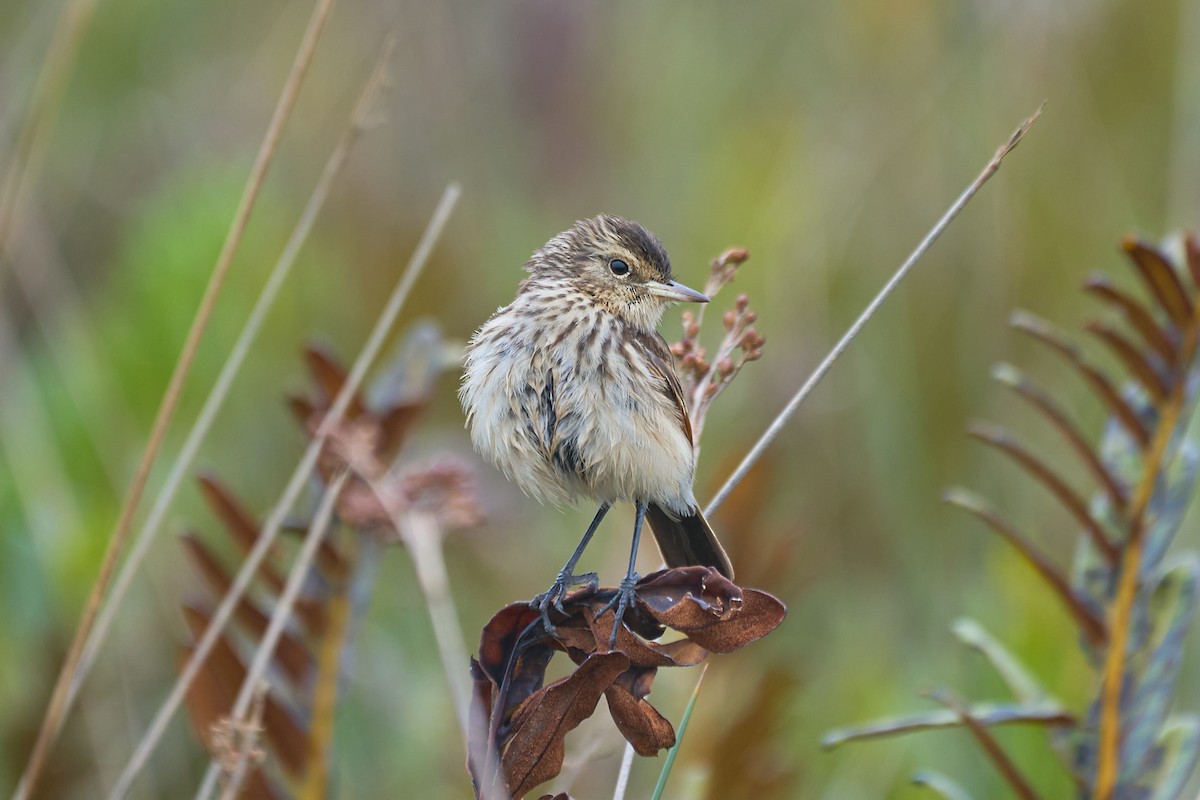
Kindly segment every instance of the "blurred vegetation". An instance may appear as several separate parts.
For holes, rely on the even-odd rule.
[[[768,348],[711,411],[696,494],[706,498],[866,301],[1019,120],[1048,99],[1043,120],[853,347],[717,519],[743,584],[768,589],[790,606],[778,632],[711,668],[668,792],[671,797],[922,797],[909,781],[920,766],[935,764],[986,798],[1005,787],[966,735],[944,732],[821,753],[822,731],[903,708],[934,679],[975,698],[1002,695],[1001,681],[955,644],[948,627],[962,613],[980,621],[1071,707],[1082,707],[1095,688],[1067,618],[1017,555],[937,499],[951,481],[984,487],[1020,527],[1041,532],[1048,549],[1066,552],[1077,532],[1052,499],[963,436],[969,416],[995,418],[1035,445],[1052,438],[988,380],[990,362],[1012,360],[1052,390],[1095,437],[1105,412],[1057,362],[1005,326],[1011,307],[1026,307],[1069,328],[1095,310],[1075,288],[1093,267],[1122,278],[1116,242],[1129,230],[1154,237],[1200,224],[1200,3],[919,2],[656,4],[524,0],[511,4],[373,2],[337,5],[202,350],[160,465],[169,463],[304,201],[389,27],[399,36],[385,123],[360,143],[201,457],[259,515],[277,497],[305,442],[280,408],[281,395],[304,385],[300,344],[315,337],[347,361],[357,350],[447,180],[461,180],[465,197],[408,306],[407,321],[430,316],[459,341],[512,295],[528,253],[576,219],[605,211],[633,217],[661,235],[682,281],[700,283],[709,259],[731,244],[752,252],[734,287],[751,295]],[[110,0],[99,4],[49,141],[45,167],[0,272],[0,792],[15,784],[135,462],[308,15],[308,4]],[[428,797],[463,797],[468,784],[449,695],[407,553],[389,550],[361,627],[337,721],[334,783],[340,796],[382,797],[415,785]],[[45,796],[96,797],[108,788],[175,673],[177,648],[188,638],[179,601],[202,588],[176,540],[162,537],[51,761]],[[545,589],[592,513],[541,509],[480,463],[490,520],[447,541],[451,586],[468,637],[502,604]],[[7,0],[0,16],[0,148],[5,164],[56,21],[58,3]],[[197,739],[178,720],[137,795],[189,796],[205,766]],[[622,745],[607,723],[578,729],[566,756],[584,758],[572,793],[584,799],[610,794]],[[446,449],[470,457],[450,376],[409,441],[414,457]],[[1073,791],[1039,731],[1000,730],[997,735],[1047,798]],[[585,561],[605,575],[620,574],[630,512],[610,516]],[[683,670],[655,682],[654,706],[677,720],[694,680]],[[1200,708],[1200,638],[1192,636],[1179,684],[1179,705]],[[171,532],[215,526],[192,486],[171,513]],[[657,762],[636,761],[629,797],[646,796],[658,773]],[[1197,545],[1195,511],[1182,525],[1179,546]]]

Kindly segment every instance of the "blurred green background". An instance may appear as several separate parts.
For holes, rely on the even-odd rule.
[[[1066,564],[1077,535],[1069,518],[1010,464],[963,437],[968,419],[983,416],[1009,425],[1091,491],[1053,433],[987,378],[992,361],[1013,360],[1051,389],[1094,436],[1102,409],[1058,362],[1005,326],[1010,309],[1023,306],[1073,329],[1097,309],[1075,289],[1093,268],[1133,285],[1115,245],[1127,231],[1157,238],[1200,222],[1200,3],[875,0],[740,3],[521,2],[345,2],[336,6],[185,394],[159,467],[173,457],[351,108],[388,29],[398,40],[382,122],[357,148],[199,460],[265,516],[304,446],[280,399],[306,383],[298,348],[308,338],[326,342],[346,361],[356,353],[447,181],[460,180],[464,198],[406,310],[405,322],[431,316],[458,342],[512,295],[528,253],[578,218],[604,211],[636,218],[663,238],[681,281],[700,286],[710,258],[732,244],[752,252],[732,291],[749,293],[768,346],[709,415],[696,494],[708,497],[856,314],[1021,119],[1047,99],[1044,118],[797,415],[744,490],[717,516],[744,584],[771,590],[791,607],[787,622],[769,638],[712,664],[667,797],[915,798],[914,770],[935,766],[991,798],[1007,790],[965,732],[936,733],[820,751],[825,729],[927,705],[916,692],[941,685],[978,699],[1008,696],[982,660],[955,643],[947,628],[962,613],[979,619],[1076,707],[1095,689],[1069,620],[1031,571],[982,526],[938,502],[944,485],[961,482],[986,493]],[[0,276],[0,793],[15,784],[130,476],[309,14],[305,2],[105,0],[87,32],[36,184]],[[344,688],[337,733],[336,796],[469,796],[449,695],[407,553],[397,547],[385,557]],[[102,797],[171,681],[185,633],[178,603],[199,591],[174,534],[191,526],[212,537],[218,528],[190,484],[182,494],[54,755],[47,781],[58,797]],[[446,541],[451,583],[468,643],[499,605],[545,589],[592,513],[538,508],[471,454],[449,374],[407,450],[412,458],[449,450],[477,462],[490,519]],[[5,0],[0,11],[0,148],[5,164],[60,11],[59,3]],[[610,797],[622,745],[603,708],[567,742],[574,797]],[[136,796],[190,797],[205,762],[198,742],[181,715]],[[999,737],[1047,798],[1073,793],[1039,730],[1001,730]],[[586,562],[613,582],[620,573],[631,515],[625,508],[607,521]],[[668,719],[679,720],[695,671],[661,672],[651,698]],[[1200,636],[1192,637],[1178,705],[1200,708]],[[629,797],[647,796],[661,762],[637,759]],[[678,314],[668,313],[663,333],[678,338]],[[1181,540],[1197,545],[1194,514]]]

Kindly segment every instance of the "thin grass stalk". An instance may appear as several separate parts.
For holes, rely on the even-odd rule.
[[[1022,122],[1006,142],[999,148],[985,167],[959,196],[897,270],[832,349],[779,413],[702,512],[710,518],[753,467],[799,407],[855,338],[907,275],[985,183],[997,172],[1006,156],[1015,148],[1041,115],[1044,103],[1028,118]],[[676,744],[669,753],[661,772],[655,798],[659,796],[687,727],[681,723]],[[702,673],[694,691],[698,693]]]
[[[443,531],[439,522],[433,514],[420,511],[402,511],[398,513],[392,512],[395,526],[411,555],[421,591],[426,603],[437,646],[449,684],[464,745],[464,755],[469,745],[468,725],[471,693],[467,678],[468,651],[450,589],[442,549]]]
[[[622,757],[617,779],[614,790],[613,800],[621,800],[625,797],[632,768],[633,761],[635,754],[633,747],[627,741]]]
[[[1006,143],[999,148],[984,169],[960,195],[883,287],[771,423],[704,510],[704,514],[710,517],[744,478],[781,431],[801,404],[821,381],[846,349],[913,268],[985,183],[997,172],[1003,160],[1019,143],[1041,114],[1044,104],[1017,128]]]
[[[1103,665],[1095,795],[1097,800],[1111,800],[1114,796],[1120,765],[1121,692],[1124,681],[1128,641],[1141,570],[1145,528],[1145,515],[1170,442],[1186,399],[1187,380],[1178,380],[1167,402],[1160,412],[1154,436],[1143,463],[1143,474],[1130,505],[1131,524],[1123,553],[1118,586],[1109,615],[1110,642]],[[1190,364],[1197,347],[1195,324],[1185,327],[1185,339],[1181,348],[1181,363]],[[1191,314],[1200,317],[1200,299]]]
[[[287,485],[226,595],[221,601],[208,628],[193,649],[192,655],[183,667],[167,698],[163,701],[109,796],[110,800],[122,799],[149,758],[233,612],[281,530],[292,507],[304,488],[331,431],[338,424],[387,338],[415,280],[424,267],[461,193],[457,184],[451,184],[445,191],[408,265],[380,315],[367,341]]]
[[[661,800],[668,779],[687,729],[698,698],[703,680],[707,672],[708,664],[705,664],[702,668],[681,719],[676,744],[670,748],[664,761],[662,770],[654,788],[651,800]]]
[[[62,10],[37,79],[29,111],[18,134],[0,192],[0,254],[4,251],[28,195],[36,181],[48,147],[56,118],[67,88],[79,49],[94,14],[97,0],[68,0]]]
[[[299,554],[293,560],[285,587],[276,603],[267,629],[260,641],[230,713],[232,724],[238,725],[250,709],[267,670],[274,656],[277,644],[291,616],[297,598],[308,575],[318,549],[328,533],[338,499],[349,475],[348,470],[343,469],[336,475],[327,488],[316,511]],[[248,774],[251,761],[248,753],[242,752],[221,794],[221,800],[231,800],[236,797]],[[213,759],[207,770],[195,800],[207,800],[221,773],[221,769]]]
[[[386,67],[393,49],[393,39],[389,37],[351,115],[303,211],[224,364],[146,520],[142,526],[110,592],[106,598],[84,649],[84,654],[72,680],[67,703],[72,702],[87,676],[101,647],[105,641],[122,603],[159,530],[179,489],[191,468],[197,453],[222,407],[247,355],[293,266],[327,198],[333,184],[347,162],[353,147],[369,127],[379,92],[385,83]]]
[[[31,795],[38,782],[52,743],[57,737],[69,709],[68,696],[72,680],[83,654],[83,648],[95,622],[101,601],[108,589],[130,533],[132,521],[198,349],[235,254],[237,250],[286,123],[290,116],[332,5],[332,0],[317,0],[313,12],[247,181],[235,216],[213,270],[155,418],[149,438],[127,493],[101,565],[67,656],[57,678],[51,699],[23,778],[14,796],[20,800]]]

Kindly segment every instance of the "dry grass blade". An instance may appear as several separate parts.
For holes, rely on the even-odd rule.
[[[1002,536],[1034,568],[1064,605],[1093,645],[1102,646],[1108,638],[1104,622],[1076,596],[1065,575],[1046,558],[1028,539],[1000,517],[998,513],[980,496],[962,489],[951,489],[944,494],[943,500],[974,515]]]
[[[1048,322],[1028,312],[1018,310],[1010,317],[1010,326],[1032,336],[1060,355],[1078,371],[1096,394],[1101,398],[1111,413],[1117,417],[1142,448],[1148,447],[1150,443],[1150,433],[1142,422],[1108,379],[1098,370],[1084,360],[1082,355],[1076,347],[1056,332]]]
[[[993,379],[1011,389],[1042,413],[1060,432],[1100,484],[1113,507],[1119,510],[1124,508],[1127,502],[1126,492],[1102,462],[1093,448],[1058,405],[1019,370],[1010,364],[999,364],[993,370]]]
[[[276,604],[266,632],[258,644],[258,648],[242,683],[230,714],[234,721],[243,719],[251,708],[257,689],[262,683],[268,666],[271,662],[290,616],[304,580],[308,575],[319,547],[329,529],[336,504],[349,473],[343,470],[328,486],[313,519],[301,550],[293,562],[285,588]],[[244,753],[233,771],[221,795],[222,800],[232,800],[237,794],[246,777],[251,761]],[[209,768],[204,783],[197,795],[198,800],[203,800],[209,796],[210,775],[214,782],[220,771],[214,762]]]
[[[1122,247],[1137,267],[1137,271],[1155,298],[1174,323],[1181,328],[1187,327],[1192,321],[1192,309],[1188,294],[1179,277],[1159,251],[1131,237],[1127,237],[1122,243]]]
[[[377,93],[383,84],[384,68],[392,44],[390,40],[363,92],[347,127],[329,159],[315,188],[280,257],[276,263],[179,453],[161,490],[130,551],[98,615],[69,688],[66,704],[70,706],[92,666],[138,570],[143,562],[198,451],[224,401],[254,341],[321,209],[332,185],[347,161],[353,145],[367,128]],[[277,585],[282,588],[282,579],[276,576]]]
[[[139,462],[108,544],[99,573],[88,598],[83,615],[57,679],[46,714],[16,796],[18,800],[33,793],[53,742],[62,726],[74,694],[71,690],[102,601],[112,580],[117,563],[124,551],[134,516],[197,351],[272,160],[284,127],[291,113],[331,7],[333,0],[318,0],[247,181],[235,217],[213,270],[159,408],[145,449]]]
[[[1128,321],[1143,337],[1148,345],[1152,348],[1168,363],[1174,363],[1176,356],[1175,346],[1163,332],[1144,305],[1125,292],[1114,285],[1104,276],[1093,276],[1084,285],[1085,290],[1090,292],[1122,312]]]
[[[1086,502],[1040,459],[1010,436],[1006,431],[996,426],[982,423],[975,423],[968,429],[968,435],[999,450],[1010,457],[1049,490],[1079,523],[1099,551],[1110,565],[1117,563],[1118,551],[1099,524],[1090,514]]]
[[[67,87],[81,43],[93,17],[98,0],[70,0],[63,7],[50,46],[38,77],[30,108],[18,134],[3,185],[0,189],[0,254],[7,248],[11,233],[23,208],[26,196],[35,182],[49,144],[53,124]]]
[[[342,419],[346,409],[389,334],[414,282],[426,263],[457,201],[460,191],[453,183],[445,191],[409,263],[388,300],[342,388],[290,479],[280,500],[265,524],[258,540],[237,574],[230,592],[222,600],[214,617],[214,623],[197,644],[193,658],[185,665],[168,696],[163,702],[109,796],[113,800],[124,797],[133,781],[146,762],[199,670],[201,663],[228,621],[238,600],[244,593],[257,569],[280,532],[287,515],[302,491],[332,430]]]
[[[704,509],[704,515],[711,517],[756,464],[799,407],[820,382],[840,356],[906,276],[988,180],[998,171],[1004,159],[1020,142],[1041,115],[1044,103],[1028,118],[1021,123],[1006,142],[998,149],[985,167],[950,206],[813,372],[774,419]],[[673,755],[681,745],[685,726],[679,733],[679,740],[671,751]],[[621,800],[621,793],[614,795],[614,800]],[[665,776],[660,776],[660,781],[665,783]]]
[[[958,197],[879,292],[779,413],[704,509],[704,515],[710,518],[750,470],[781,431],[798,408],[829,371],[841,355],[907,275],[980,189],[999,169],[1004,158],[1016,147],[1040,116],[1044,103],[1015,130],[1006,143],[999,148],[982,171]]]
[[[1107,324],[1099,322],[1092,322],[1085,325],[1085,330],[1094,335],[1107,345],[1114,354],[1152,396],[1157,403],[1166,399],[1168,388],[1164,381],[1151,364],[1147,362],[1138,349],[1120,333]]]

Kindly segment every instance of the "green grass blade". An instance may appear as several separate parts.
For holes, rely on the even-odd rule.
[[[652,795],[650,800],[661,800],[669,776],[689,724],[692,713],[698,697],[700,688],[708,667],[707,663],[702,670],[681,719],[675,744],[668,752]]]

